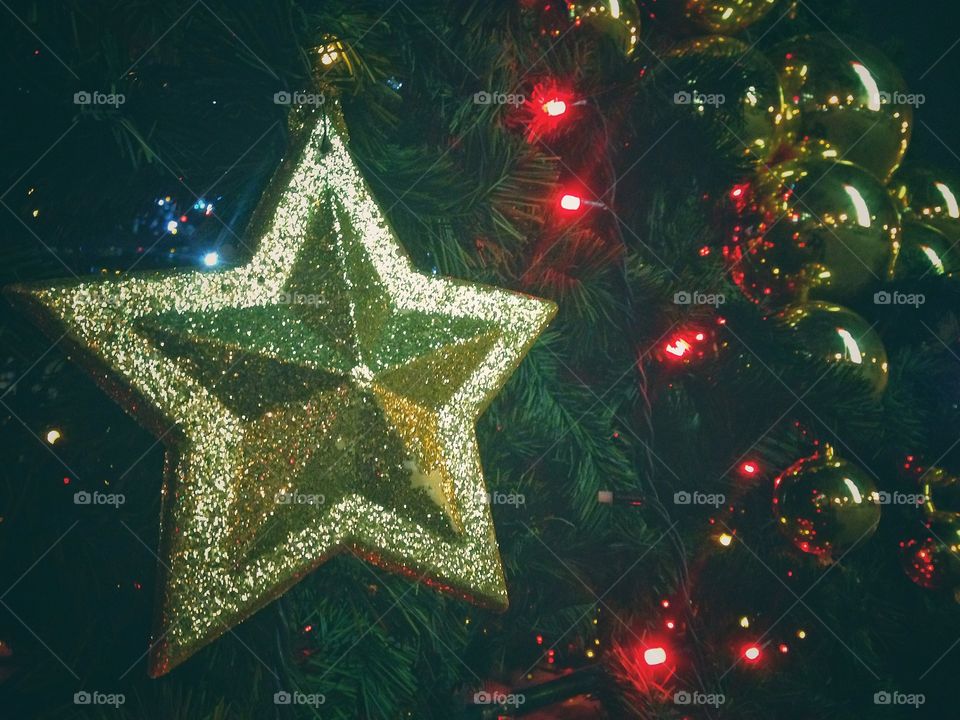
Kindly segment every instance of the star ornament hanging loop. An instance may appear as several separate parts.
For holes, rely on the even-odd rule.
[[[263,196],[244,239],[256,250],[247,264],[222,271],[176,271],[8,288],[55,338],[64,332],[101,386],[167,444],[160,545],[160,588],[149,672],[160,677],[280,595],[331,556],[347,550],[380,565],[486,606],[506,608],[507,592],[478,453],[475,422],[555,314],[554,304],[513,292],[419,273],[403,250],[350,155],[345,127],[336,100],[327,95],[326,107],[291,111],[291,148]]]

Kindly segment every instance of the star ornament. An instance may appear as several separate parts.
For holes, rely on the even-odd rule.
[[[418,273],[398,242],[348,152],[346,131],[336,104],[325,111],[304,109],[291,114],[291,149],[255,211],[249,232],[258,247],[248,264],[220,272],[182,271],[12,288],[13,292],[57,338],[64,330],[101,385],[167,444],[160,550],[160,598],[150,656],[150,675],[160,676],[277,597],[334,554],[347,551],[480,604],[506,608],[507,593],[478,453],[474,423],[555,313],[553,303],[507,291]]]

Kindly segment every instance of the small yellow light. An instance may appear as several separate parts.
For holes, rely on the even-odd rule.
[[[806,638],[806,634],[805,630],[799,630],[797,633],[797,637],[800,639],[804,639]]]
[[[733,540],[732,534],[724,533],[719,536],[718,541],[722,546],[726,547],[730,546]]]
[[[56,444],[62,438],[62,434],[60,430],[56,429],[52,429],[47,432],[46,437],[47,442],[52,445]]]
[[[334,41],[326,44],[318,49],[321,64],[327,67],[331,66],[341,58],[343,47],[339,41]]]
[[[739,623],[742,628],[749,628],[750,626],[750,622],[748,617],[747,616],[743,616],[742,618],[741,616]]]
[[[585,654],[587,658],[592,658],[596,655],[592,649],[588,649]]]
[[[37,218],[38,217],[40,212],[39,209],[34,209],[32,212],[32,216],[35,218]]]

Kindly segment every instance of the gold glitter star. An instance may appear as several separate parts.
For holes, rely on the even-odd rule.
[[[336,552],[349,549],[375,562],[486,605],[506,607],[507,595],[476,444],[474,423],[556,311],[552,303],[502,290],[416,273],[348,153],[346,132],[336,103],[328,103],[327,117],[314,108],[291,112],[291,148],[255,213],[249,233],[258,247],[248,264],[221,272],[185,271],[13,288],[51,333],[65,332],[91,363],[99,383],[169,445],[163,494],[161,606],[151,650],[150,673],[161,675],[277,597]]]

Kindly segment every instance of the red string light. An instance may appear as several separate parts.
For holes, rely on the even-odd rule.
[[[553,98],[543,103],[542,110],[548,117],[557,117],[563,115],[567,112],[567,105],[565,101],[557,98]]]
[[[687,340],[681,337],[678,337],[665,345],[665,351],[669,354],[678,358],[684,358],[693,348]]]
[[[644,661],[647,665],[652,667],[665,664],[667,660],[667,653],[665,649],[661,647],[655,647],[653,648],[649,648],[644,651]]]
[[[526,134],[529,142],[537,142],[542,138],[552,136],[570,127],[575,113],[573,108],[584,104],[584,100],[578,100],[570,88],[552,79],[548,79],[535,85],[523,110],[522,121],[526,126]]]

